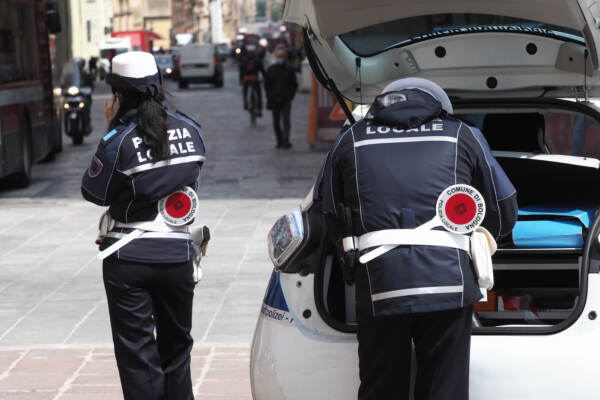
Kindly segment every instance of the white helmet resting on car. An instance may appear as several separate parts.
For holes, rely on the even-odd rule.
[[[407,89],[417,89],[426,92],[440,102],[443,110],[450,114],[453,114],[453,107],[449,98],[445,91],[439,85],[432,81],[421,78],[404,78],[391,82],[383,89],[382,94],[385,93],[399,91]]]

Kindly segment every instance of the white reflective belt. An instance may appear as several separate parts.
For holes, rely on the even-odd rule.
[[[393,229],[381,230],[367,233],[357,238],[352,236],[346,237],[342,239],[343,248],[345,252],[352,250],[364,250],[370,248],[377,247],[376,248],[360,257],[359,262],[364,264],[372,260],[401,245],[414,245],[437,246],[447,247],[459,249],[470,253],[470,236],[445,231],[431,230],[436,227],[441,226],[441,221],[436,217],[413,229]]]
[[[101,260],[103,260],[129,243],[140,236],[145,232],[139,229],[137,229],[127,234],[107,248],[99,253],[97,257]]]
[[[158,238],[165,239],[181,239],[192,240],[191,234],[186,233],[182,232],[171,232],[173,233],[165,232],[144,232],[138,237],[141,239],[154,239]],[[111,238],[118,239],[124,238],[128,233],[113,232],[109,232],[105,237]]]
[[[124,223],[116,221],[114,226],[118,228],[123,228],[140,229],[145,231],[158,232],[189,232],[188,226],[172,226],[165,223],[159,213],[154,221],[147,221]]]
[[[342,239],[342,241],[344,252],[347,252],[351,250],[355,250],[359,248],[359,244],[358,242],[359,238],[353,236],[349,236]]]
[[[369,248],[378,247],[360,257],[359,261],[364,264],[400,245],[420,245],[449,247],[463,250],[469,252],[470,248],[470,241],[468,236],[444,231],[420,229],[391,229],[372,232],[363,235],[358,238],[359,245],[357,249],[362,250]]]
[[[120,239],[98,254],[98,259],[103,260],[129,243],[134,240],[141,237],[146,238],[169,238],[178,239],[182,238],[189,239],[189,226],[171,226],[165,223],[159,213],[153,221],[146,221],[127,223],[115,221],[115,228],[128,228],[135,229],[131,232],[126,234],[114,232],[110,232],[104,237],[117,238]],[[177,235],[183,235],[186,237],[178,237]]]

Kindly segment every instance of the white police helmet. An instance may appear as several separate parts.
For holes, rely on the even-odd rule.
[[[132,51],[115,56],[112,60],[112,71],[106,76],[106,82],[115,89],[120,89],[128,91],[136,91],[142,93],[146,93],[154,97],[159,93],[162,83],[162,79],[153,55],[147,52],[137,51]]]

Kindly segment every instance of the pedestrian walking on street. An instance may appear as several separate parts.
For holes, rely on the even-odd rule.
[[[276,62],[268,68],[265,77],[265,88],[267,99],[267,108],[272,111],[273,123],[277,143],[276,147],[288,149],[292,146],[289,139],[291,126],[290,125],[291,104],[298,87],[295,69],[287,63],[286,49],[282,46],[278,46],[275,51]]]
[[[104,283],[107,296],[115,354],[125,400],[193,400],[190,365],[193,290],[195,286],[194,247],[188,227],[193,221],[197,207],[196,189],[200,170],[205,158],[201,129],[197,122],[184,114],[167,108],[161,86],[162,81],[153,56],[145,52],[129,52],[113,58],[112,71],[105,79],[114,91],[111,104],[105,103],[105,114],[109,126],[83,178],[82,193],[85,199],[100,206],[109,206],[108,212],[101,221],[100,245]]]
[[[93,80],[96,80],[97,74],[97,64],[98,58],[94,56],[92,56],[89,58],[88,65],[89,72]]]
[[[449,200],[443,209],[469,222],[480,212],[479,221],[483,221],[478,233],[486,236],[486,244],[511,233],[517,218],[516,191],[493,155],[482,133],[453,116],[452,104],[441,87],[426,79],[410,78],[393,82],[378,96],[366,115],[338,137],[327,159],[320,181],[316,186],[322,210],[344,253],[342,269],[347,280],[355,282],[357,304],[359,373],[360,377],[358,400],[409,399],[412,344],[416,348],[417,370],[414,398],[420,400],[468,400],[470,339],[474,304],[482,298],[471,260],[481,260],[466,234],[440,230],[443,220],[435,215],[437,199],[461,188],[468,193],[479,192],[480,207],[461,198],[452,204]],[[490,252],[486,259],[491,263]]]

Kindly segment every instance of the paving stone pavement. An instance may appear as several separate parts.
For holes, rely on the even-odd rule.
[[[11,400],[29,399],[34,400],[81,400],[118,400],[123,398],[113,351],[110,347],[94,347],[90,348],[32,348],[17,350],[0,350],[0,369],[5,370],[0,377],[0,399]],[[249,349],[244,347],[206,346],[193,349],[191,357],[191,373],[195,399],[200,400],[251,400],[250,383],[247,371],[249,360]]]
[[[79,191],[80,179],[103,132],[102,102],[109,99],[108,88],[100,84],[95,94],[92,117],[95,129],[82,146],[73,147],[64,136],[64,150],[54,162],[35,165],[32,185],[26,190],[0,186],[0,399],[59,399],[122,399],[112,347],[107,306],[101,275],[101,262],[96,259],[97,248],[93,243],[96,236],[97,219],[102,209],[82,200]],[[292,150],[275,150],[270,116],[268,112],[255,128],[250,126],[248,115],[243,111],[236,71],[229,66],[224,90],[195,85],[183,92],[172,87],[173,101],[181,110],[197,118],[202,124],[207,143],[207,159],[201,179],[199,223],[210,226],[212,234],[208,255],[203,261],[204,279],[197,285],[194,298],[192,372],[196,399],[250,399],[249,372],[249,349],[260,306],[272,267],[266,252],[266,235],[274,220],[297,205],[311,187],[325,154],[309,149],[305,139],[308,122],[309,94],[297,94],[292,115]]]

